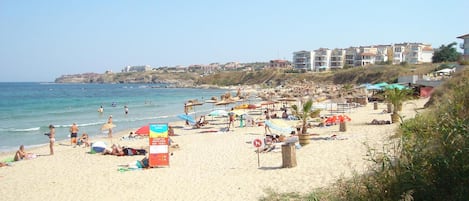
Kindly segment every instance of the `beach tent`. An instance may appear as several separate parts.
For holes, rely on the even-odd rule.
[[[375,84],[372,86],[380,88],[381,89],[389,84],[385,82],[382,82]]]
[[[365,83],[367,84],[363,84],[358,87],[363,87],[367,89],[368,90],[381,90],[381,87],[373,85],[369,83]]]
[[[389,89],[396,89],[400,90],[408,88],[407,87],[397,83],[393,83],[395,84],[390,84],[385,86],[384,88]]]

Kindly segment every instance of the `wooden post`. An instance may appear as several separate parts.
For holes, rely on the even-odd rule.
[[[295,167],[297,166],[296,155],[296,149],[294,143],[289,143],[282,145],[282,167],[285,168],[290,168]]]
[[[340,122],[339,126],[339,130],[340,132],[344,132],[348,129],[346,127],[346,122]]]
[[[374,110],[378,110],[378,103],[376,102],[374,102]]]
[[[387,106],[387,112],[389,113],[393,113],[393,105],[390,103],[388,103]]]

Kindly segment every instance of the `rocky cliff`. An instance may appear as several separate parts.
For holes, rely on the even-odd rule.
[[[56,83],[158,83],[167,84],[171,87],[194,87],[204,85],[215,86],[251,85],[256,84],[274,86],[282,85],[288,83],[313,82],[327,84],[344,84],[385,82],[395,82],[400,75],[419,74],[424,74],[429,72],[436,67],[428,63],[427,65],[407,66],[370,66],[365,68],[360,67],[329,72],[313,73],[309,72],[303,73],[292,70],[280,69],[268,69],[252,71],[238,71],[220,72],[208,75],[201,75],[200,72],[178,72],[156,71],[125,73],[106,73],[102,74],[92,73],[88,73],[72,75],[63,75],[55,80]]]

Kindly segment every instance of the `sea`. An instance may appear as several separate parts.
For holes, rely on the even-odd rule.
[[[204,103],[213,96],[219,97],[227,92],[227,89],[170,88],[163,84],[72,84],[50,83],[37,83],[33,82],[23,83],[16,83],[0,83],[0,152],[6,152],[16,150],[21,145],[25,144],[26,148],[44,145],[48,143],[48,137],[44,134],[49,132],[48,126],[52,123],[56,128],[56,140],[62,140],[69,139],[69,129],[72,123],[76,123],[80,129],[79,136],[85,132],[92,138],[108,136],[101,129],[102,125],[107,122],[108,116],[113,115],[113,123],[117,126],[113,129],[114,133],[125,130],[136,128],[153,123],[168,123],[182,120],[176,116],[184,113],[184,102],[195,99],[206,104],[193,107],[189,114],[195,117],[206,114],[212,110],[219,109],[212,103]],[[103,106],[104,112],[100,113],[97,109]],[[129,111],[126,116],[124,109],[126,105]],[[226,109],[226,105],[220,109]]]

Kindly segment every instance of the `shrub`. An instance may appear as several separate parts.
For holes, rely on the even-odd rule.
[[[469,159],[469,80],[465,77],[454,80],[452,84],[445,84],[452,87],[452,91],[447,88],[444,96],[440,97],[439,103],[425,113],[403,123],[399,131],[400,140],[393,150],[380,153],[369,151],[376,165],[369,175],[358,176],[350,180],[339,183],[339,189],[334,199],[345,200],[467,200],[469,192]]]

